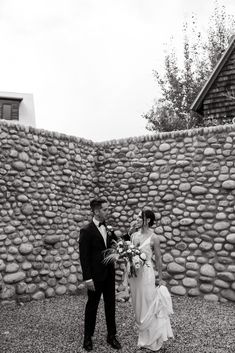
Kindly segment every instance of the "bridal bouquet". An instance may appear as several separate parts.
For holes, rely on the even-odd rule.
[[[115,262],[118,260],[123,260],[126,264],[129,277],[135,277],[137,276],[137,272],[140,267],[146,264],[146,262],[147,258],[145,253],[141,251],[142,250],[138,247],[133,245],[130,241],[125,241],[121,240],[117,242],[115,242],[115,243],[111,249],[106,250],[106,254],[105,256],[104,263]]]

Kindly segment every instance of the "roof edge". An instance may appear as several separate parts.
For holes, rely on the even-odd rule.
[[[230,42],[228,47],[223,54],[216,65],[205,84],[204,84],[202,88],[193,102],[190,107],[190,111],[191,110],[195,112],[200,113],[200,107],[205,96],[208,92],[212,85],[214,81],[217,77],[221,70],[226,60],[231,53],[235,46],[235,35],[231,35]]]

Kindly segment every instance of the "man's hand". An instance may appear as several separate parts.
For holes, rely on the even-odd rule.
[[[95,291],[95,288],[93,280],[88,280],[87,282],[86,280],[86,285],[88,290]]]

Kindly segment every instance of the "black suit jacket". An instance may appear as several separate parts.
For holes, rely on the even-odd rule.
[[[115,270],[114,263],[104,264],[105,250],[111,247],[112,241],[117,240],[116,233],[107,231],[107,248],[105,245],[102,235],[99,231],[93,221],[84,228],[80,230],[79,248],[80,254],[80,259],[83,275],[84,280],[92,279],[95,281],[101,281],[105,280],[109,275],[111,279],[115,280]]]

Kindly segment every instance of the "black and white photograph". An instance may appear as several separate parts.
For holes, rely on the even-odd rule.
[[[0,353],[152,353],[234,353],[235,349],[235,0],[0,0],[1,77],[0,82]]]

